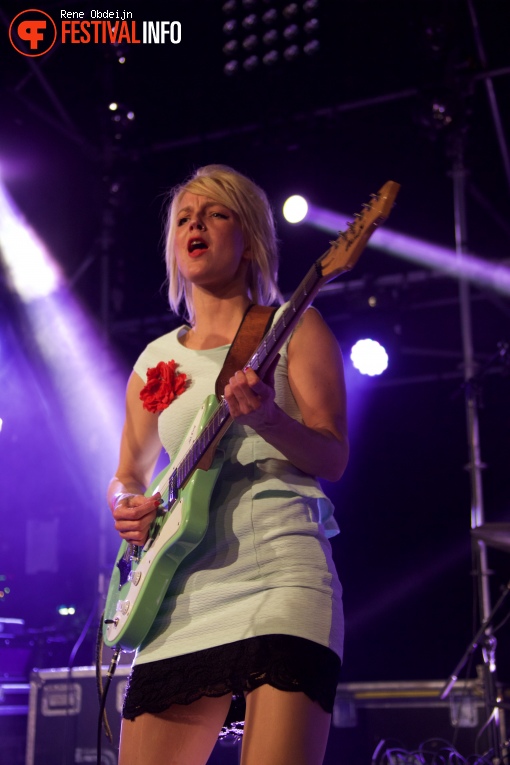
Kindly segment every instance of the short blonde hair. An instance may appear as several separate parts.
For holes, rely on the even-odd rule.
[[[187,192],[205,196],[224,205],[237,214],[245,240],[251,251],[252,256],[248,273],[248,293],[255,304],[270,305],[275,302],[282,303],[282,297],[277,284],[278,258],[277,242],[273,214],[265,192],[247,177],[225,165],[208,165],[198,169],[188,180],[174,188],[171,193],[166,228],[166,260],[169,289],[168,293],[170,306],[175,313],[179,313],[181,302],[185,304],[187,317],[192,324],[194,320],[194,309],[191,297],[191,286],[179,273],[174,249],[178,207],[183,194]]]

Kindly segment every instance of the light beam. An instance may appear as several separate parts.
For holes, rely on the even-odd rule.
[[[368,245],[398,257],[427,267],[457,279],[464,279],[474,284],[510,296],[510,269],[507,263],[486,260],[474,254],[459,254],[454,250],[383,227],[377,230],[371,238]],[[309,204],[305,222],[317,228],[337,235],[339,231],[344,230],[350,218],[343,214]]]

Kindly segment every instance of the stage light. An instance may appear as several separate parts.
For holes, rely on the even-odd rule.
[[[233,40],[230,40],[225,44],[223,48],[223,52],[227,55],[232,55],[238,51],[239,45],[238,41],[235,39],[231,39]]]
[[[122,427],[125,373],[106,346],[101,332],[67,287],[64,278],[47,249],[24,219],[4,187],[0,182],[0,264],[12,293],[16,292],[20,302],[19,315],[23,317],[16,326],[20,339],[16,346],[20,370],[25,365],[26,388],[22,371],[17,372],[20,381],[14,397],[9,398],[9,426],[4,429],[10,432],[23,421],[32,377],[37,377],[35,401],[30,401],[36,416],[48,414],[49,432],[58,431],[57,446],[52,440],[43,460],[31,468],[32,480],[39,475],[43,484],[54,464],[61,465],[59,448],[64,450],[84,494],[98,510],[93,519],[100,524],[101,489],[115,469],[118,450],[118,437]],[[9,463],[3,469],[10,471]],[[97,527],[93,534],[98,538]],[[25,350],[30,345],[30,354]]]
[[[278,38],[278,34],[276,30],[275,29],[271,29],[263,35],[263,41],[265,45],[273,45],[277,42]]]
[[[259,60],[257,56],[253,55],[247,59],[243,62],[243,66],[245,69],[249,71],[255,69],[258,65],[259,64]]]
[[[50,257],[47,249],[36,234],[13,204],[1,184],[0,186],[0,235],[1,257],[5,264],[8,280],[11,286],[25,302],[49,295],[59,289],[62,279],[60,270]]]
[[[456,279],[462,279],[506,295],[510,295],[510,269],[507,262],[489,261],[473,254],[459,254],[454,250],[400,233],[386,227],[376,229],[367,246],[376,248],[405,260],[424,266]],[[352,217],[310,204],[305,222],[337,237],[338,232],[344,230]]]
[[[58,613],[63,616],[68,616],[73,615],[77,612],[74,606],[66,606],[62,605],[58,607]]]
[[[320,44],[316,39],[312,40],[304,46],[303,50],[306,55],[314,55],[319,52],[320,48]]]
[[[284,58],[288,61],[292,61],[296,59],[299,55],[299,49],[297,45],[292,45],[285,49],[283,53]]]
[[[305,32],[308,34],[314,34],[318,32],[319,27],[319,23],[318,19],[314,18],[312,18],[305,23],[304,28]]]
[[[286,220],[291,223],[298,223],[305,219],[308,211],[308,204],[305,198],[299,195],[293,195],[286,200],[283,206],[283,214]]]
[[[273,8],[264,13],[262,17],[262,21],[268,26],[272,24],[276,23],[278,16],[277,11]]]
[[[254,35],[249,35],[248,37],[243,40],[242,45],[244,49],[248,51],[252,51],[257,47],[258,43],[258,38]]]
[[[4,419],[0,418],[0,432],[2,431],[3,425],[3,420]]]
[[[262,60],[265,65],[269,66],[274,65],[278,62],[279,58],[279,55],[277,51],[273,50],[272,50],[263,56]]]
[[[109,110],[112,111],[116,111],[118,108],[118,104],[115,102],[113,102],[109,104]]]
[[[299,32],[299,28],[296,24],[292,24],[287,27],[283,30],[283,35],[285,39],[290,40],[294,39],[298,36]]]
[[[225,66],[224,69],[224,73],[230,76],[235,74],[238,70],[239,69],[239,65],[238,61],[234,60],[230,60]]]
[[[283,8],[283,14],[286,19],[290,19],[296,16],[298,12],[298,6],[296,3],[292,3]]]
[[[350,357],[354,367],[362,374],[372,376],[379,375],[387,369],[388,365],[388,355],[384,347],[377,341],[370,339],[363,339],[356,342],[351,351]]]
[[[259,45],[263,44],[271,48],[261,59],[263,65],[272,66],[281,60],[291,62],[300,58],[303,52],[310,56],[320,49],[319,41],[313,37],[319,29],[319,22],[317,18],[308,18],[310,13],[318,8],[318,2],[313,3],[306,12],[300,3],[276,2],[276,0],[264,0],[265,9],[255,0],[246,0],[241,4],[224,3],[223,8],[224,18],[223,30],[226,35],[237,43],[231,46],[227,44],[222,45],[223,53],[227,56],[233,56],[241,45],[248,53],[245,61],[241,60],[235,65],[228,61],[224,68],[225,74],[233,75],[242,68],[247,71],[255,69],[257,65],[249,54],[254,52]],[[248,33],[244,40],[239,33],[243,28]]]
[[[231,19],[225,23],[223,27],[223,31],[228,35],[232,34],[236,31],[237,27],[237,21],[233,19]]]
[[[249,16],[245,17],[242,21],[242,25],[245,29],[250,30],[254,28],[257,24],[258,23],[258,19],[256,15],[254,14],[250,14]]]

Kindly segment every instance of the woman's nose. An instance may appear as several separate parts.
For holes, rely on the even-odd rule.
[[[204,224],[199,220],[197,219],[192,219],[190,222],[190,228],[191,230],[196,229],[200,231],[204,230],[205,228]]]

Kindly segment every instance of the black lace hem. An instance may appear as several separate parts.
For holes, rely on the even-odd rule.
[[[327,712],[332,713],[341,663],[340,659],[331,649],[299,637],[284,635],[268,635],[252,638],[164,660],[135,666],[129,676],[122,716],[131,720],[143,713],[160,713],[173,704],[190,704],[203,696],[216,697],[231,693],[235,700],[226,722],[227,725],[244,719],[244,694],[266,683],[280,690],[289,691],[301,691],[318,703]]]

